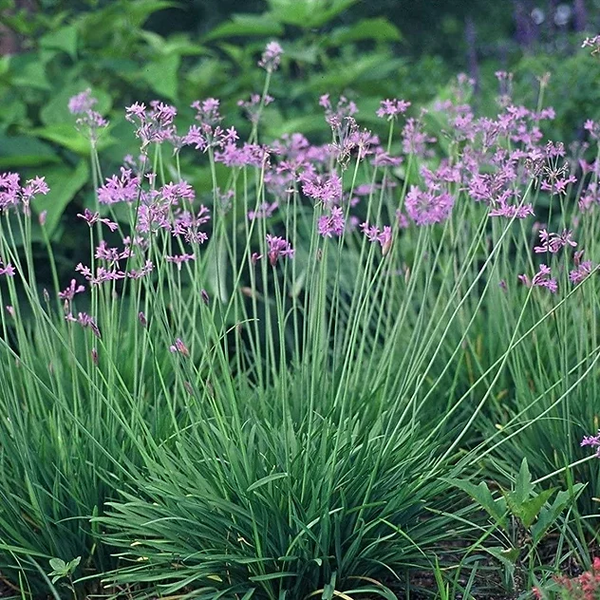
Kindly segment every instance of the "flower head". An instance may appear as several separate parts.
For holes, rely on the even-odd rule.
[[[396,118],[399,114],[403,114],[410,107],[411,103],[403,100],[393,99],[388,99],[381,101],[380,108],[376,111],[376,115],[380,118],[387,118],[388,121]]]
[[[280,44],[275,41],[270,41],[267,45],[258,64],[262,68],[263,68],[268,72],[276,71],[280,63],[283,50]]]
[[[291,246],[289,242],[281,237],[266,235],[267,249],[267,255],[272,266],[274,267],[280,257],[286,257],[293,258],[295,251]]]
[[[600,429],[595,436],[584,436],[580,444],[581,447],[588,446],[593,447],[591,448],[596,448],[596,456],[600,459]]]

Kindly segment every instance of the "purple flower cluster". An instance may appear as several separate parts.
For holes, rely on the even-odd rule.
[[[600,458],[600,429],[595,436],[584,436],[581,442],[581,447],[589,446],[596,449],[595,457]]]
[[[30,204],[36,195],[45,195],[49,192],[49,188],[45,181],[45,177],[36,177],[26,181],[23,187],[20,183],[20,175],[9,172],[0,174],[0,212],[13,208],[17,209],[20,207],[26,215],[30,215]]]
[[[391,120],[395,118],[400,114],[404,114],[411,104],[411,103],[403,100],[393,99],[388,99],[381,101],[380,108],[376,111],[376,115],[380,118],[387,118],[387,120]]]
[[[541,264],[538,272],[531,279],[525,274],[519,275],[518,278],[526,287],[543,287],[548,289],[552,293],[557,293],[558,285],[556,279],[550,277],[551,273],[551,268],[544,264]]]
[[[77,115],[76,124],[77,129],[86,135],[94,145],[96,141],[100,130],[108,127],[108,121],[101,116],[102,115],[92,108],[98,103],[97,99],[91,96],[91,89],[88,89],[70,98],[68,105],[69,110],[73,115]]]
[[[274,72],[279,66],[283,52],[281,45],[275,41],[270,41],[267,45],[258,64],[262,68],[263,68],[268,72]]]
[[[275,266],[280,257],[285,257],[294,258],[295,251],[289,242],[281,237],[273,236],[267,233],[266,237],[267,247],[267,255],[272,266]]]
[[[545,229],[541,229],[539,234],[541,245],[534,247],[534,253],[548,253],[555,254],[559,252],[563,247],[567,246],[576,247],[577,243],[572,238],[572,231],[568,230],[563,230],[561,234],[550,233]]]
[[[366,221],[359,225],[359,227],[369,242],[373,243],[378,242],[381,247],[383,256],[387,254],[392,244],[392,231],[390,226],[384,226],[382,230],[375,226],[369,225],[370,224]]]
[[[321,236],[326,237],[340,236],[344,233],[345,227],[345,220],[342,208],[338,206],[334,206],[329,213],[321,216],[318,220],[318,231]]]
[[[15,273],[15,269],[13,265],[9,263],[6,263],[1,260],[0,261],[0,276],[14,277]]]
[[[430,225],[444,221],[450,216],[454,203],[454,197],[446,191],[438,190],[431,188],[423,191],[416,186],[412,185],[405,199],[405,207],[408,215],[412,221],[421,226]]]

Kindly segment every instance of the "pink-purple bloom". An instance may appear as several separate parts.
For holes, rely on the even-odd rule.
[[[267,249],[267,255],[272,266],[274,267],[280,257],[286,257],[293,258],[295,253],[295,249],[293,249],[288,241],[280,237],[268,234],[266,235]]]
[[[556,254],[562,248],[566,246],[576,247],[577,243],[572,238],[572,230],[563,230],[560,234],[554,233],[549,233],[546,229],[542,229],[539,234],[541,245],[534,247],[534,253],[549,253]]]
[[[581,442],[581,447],[589,446],[596,449],[595,456],[600,458],[600,428],[595,436],[584,436]]]
[[[182,354],[184,356],[190,356],[189,350],[183,341],[178,337],[173,344],[169,348],[170,352]]]
[[[408,215],[416,224],[421,226],[430,225],[444,221],[450,216],[454,203],[454,197],[449,193],[445,191],[436,190],[433,186],[424,191],[413,185],[407,194],[405,200],[405,207]]]
[[[380,102],[380,108],[375,112],[379,118],[386,118],[390,120],[395,118],[399,115],[405,113],[408,108],[410,107],[411,103],[403,100],[395,99],[387,99]]]
[[[4,263],[0,260],[0,276],[2,276],[13,277],[15,274],[15,270],[14,266],[10,263]]]
[[[281,57],[283,53],[283,49],[279,43],[275,41],[270,41],[267,45],[258,64],[262,68],[263,68],[268,72],[272,72],[277,69],[281,61]]]
[[[195,256],[196,255],[192,254],[183,253],[178,255],[168,255],[165,257],[167,262],[175,264],[179,270],[181,270],[182,264],[191,261],[195,260]]]
[[[381,247],[383,255],[386,255],[392,243],[392,231],[390,226],[384,226],[381,231],[377,226],[371,225],[366,221],[359,225],[359,227],[367,239],[371,243],[378,242]]]
[[[518,278],[526,287],[545,287],[552,293],[556,293],[558,286],[556,279],[551,278],[551,268],[544,264],[540,264],[540,268],[537,274],[531,279],[525,274],[519,275]]]
[[[101,338],[101,334],[96,322],[94,318],[87,313],[83,312],[78,313],[77,317],[74,317],[70,312],[64,316],[67,321],[79,323],[83,328],[90,328],[95,336],[98,338]]]
[[[321,216],[318,220],[318,231],[321,236],[326,237],[341,236],[345,229],[345,221],[343,211],[339,206],[334,206],[329,213]]]

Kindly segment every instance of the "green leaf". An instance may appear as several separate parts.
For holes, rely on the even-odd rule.
[[[179,36],[175,35],[171,36],[167,39],[160,35],[153,32],[142,30],[140,35],[154,51],[163,54],[177,54],[181,56],[209,54],[209,50],[201,45],[190,41],[187,36]]]
[[[22,135],[14,136],[10,136],[0,135],[0,169],[15,169],[30,166],[38,166],[60,162],[60,158],[56,154],[53,148],[49,145],[31,136]]]
[[[253,483],[247,488],[247,492],[255,490],[273,481],[288,477],[288,472],[282,473],[277,473],[266,476],[260,479]]]
[[[556,488],[550,488],[541,492],[533,498],[522,503],[519,516],[525,528],[529,529],[537,517],[543,507],[556,490]]]
[[[511,567],[514,566],[519,557],[520,551],[518,548],[512,547],[508,549],[503,548],[499,547],[487,548],[487,551],[493,556],[499,560],[504,564]]]
[[[531,482],[531,476],[526,458],[523,458],[518,475],[516,479],[514,492],[508,494],[516,504],[522,504],[528,499],[533,491],[533,486]]]
[[[310,29],[323,26],[338,15],[354,4],[359,0],[268,0],[273,16],[282,23],[293,25],[306,29]]]
[[[238,36],[256,36],[260,37],[267,36],[281,36],[284,32],[282,25],[275,20],[267,13],[261,15],[243,14],[239,14],[233,15],[231,20],[218,26],[208,33],[202,40],[207,41],[223,38]]]
[[[506,507],[505,499],[501,497],[495,501],[486,483],[482,482],[477,486],[467,481],[453,479],[448,481],[471,496],[492,518],[496,523],[506,530],[507,526],[505,515]]]
[[[364,40],[374,40],[380,42],[389,41],[400,41],[402,37],[400,30],[386,19],[382,17],[376,17],[378,18],[364,19],[349,27],[338,28],[329,35],[324,38],[324,43],[330,46],[338,46]]]
[[[53,558],[49,560],[50,567],[55,571],[63,571],[66,569],[67,565],[62,559],[57,558]]]
[[[75,61],[77,57],[77,43],[78,37],[77,28],[73,25],[68,25],[49,32],[40,38],[40,44],[42,48],[60,50],[65,52]]]
[[[178,90],[178,71],[181,60],[180,54],[170,54],[168,55],[160,56],[143,67],[143,75],[145,80],[153,91],[166,98],[173,100],[177,100]]]
[[[51,141],[72,151],[82,156],[89,156],[90,146],[90,142],[86,137],[75,129],[74,125],[66,123],[58,123],[56,124],[30,130],[30,133],[38,137]],[[104,131],[100,136],[97,143],[97,148],[101,150],[106,148],[114,143],[114,139],[109,135],[108,131]]]
[[[72,169],[63,165],[53,167],[45,170],[45,176],[50,189],[47,195],[36,198],[33,203],[34,210],[39,214],[43,211],[47,211],[45,227],[50,238],[58,225],[65,209],[77,193],[87,182],[89,178],[89,169],[86,159],[80,161],[76,168]]]
[[[47,79],[45,67],[43,63],[36,59],[36,57],[31,55],[23,58],[22,65],[17,65],[16,59],[13,67],[16,67],[15,74],[12,80],[13,84],[20,87],[30,87],[45,90],[52,90],[49,80]]]
[[[264,575],[252,576],[247,578],[253,582],[258,582],[267,581],[286,578],[287,577],[298,577],[298,573],[294,572],[275,572],[273,573],[269,573]]]
[[[585,487],[585,484],[579,483],[574,485],[572,491],[560,491],[553,502],[550,507],[542,508],[537,521],[531,528],[531,533],[534,543],[538,543],[549,529],[556,521],[566,507],[579,496]]]

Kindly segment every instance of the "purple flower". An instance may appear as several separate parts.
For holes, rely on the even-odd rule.
[[[98,202],[102,204],[112,204],[120,202],[133,202],[137,200],[140,193],[141,193],[140,180],[139,176],[133,176],[132,170],[121,167],[121,177],[115,175],[106,179],[106,183],[97,190]]]
[[[179,338],[177,338],[174,343],[174,344],[169,347],[170,352],[175,353],[179,353],[185,356],[189,356],[189,350],[182,340]]]
[[[76,279],[71,279],[70,286],[63,291],[58,293],[58,295],[61,300],[72,301],[77,293],[81,293],[85,291],[85,287],[82,285],[77,285]]]
[[[318,231],[321,236],[326,237],[340,236],[343,234],[345,227],[345,221],[342,209],[335,205],[331,210],[330,214],[323,215],[318,220]]]
[[[132,279],[139,279],[147,275],[153,271],[153,264],[150,260],[146,260],[145,264],[144,264],[140,270],[131,270],[126,273],[126,276]]]
[[[280,63],[283,50],[279,43],[275,41],[270,41],[267,45],[258,64],[262,68],[264,68],[268,73],[275,71],[278,67]]]
[[[583,261],[578,265],[576,269],[570,271],[569,276],[569,280],[574,284],[578,284],[590,275],[593,269],[593,265],[592,261]]]
[[[381,101],[380,108],[376,111],[376,115],[380,118],[387,118],[388,121],[394,119],[400,114],[405,113],[411,103],[403,100],[393,99],[388,99]]]
[[[592,447],[597,449],[595,455],[600,459],[600,429],[595,436],[584,436],[580,444],[581,447],[588,446]]]
[[[166,261],[177,265],[178,270],[180,270],[183,263],[188,261],[195,260],[195,254],[190,254],[184,253],[180,255],[171,255],[173,256],[167,255],[166,257]]]
[[[518,279],[527,287],[534,287],[534,286],[547,288],[552,293],[556,293],[558,286],[556,279],[550,278],[551,268],[541,263],[539,272],[530,280],[528,276],[524,274],[518,276]]]
[[[108,126],[108,121],[103,118],[100,114],[92,109],[97,103],[97,99],[91,96],[91,90],[88,88],[87,90],[70,98],[68,105],[69,111],[75,115],[80,115],[76,120],[76,128],[83,133],[85,133],[93,143],[97,140],[99,130]]]
[[[267,255],[272,266],[275,266],[279,257],[285,257],[294,258],[295,251],[291,246],[289,242],[281,237],[273,236],[266,234],[267,250]]]
[[[278,207],[278,202],[269,203],[265,202],[260,205],[256,211],[252,210],[248,212],[247,216],[249,220],[261,219],[270,217],[273,213]]]
[[[505,217],[510,219],[515,218],[520,219],[524,219],[531,215],[534,215],[532,204],[512,205],[507,204],[506,198],[511,193],[508,191],[501,195],[499,199],[496,207],[489,211],[489,217]]]
[[[100,218],[100,213],[98,212],[93,213],[86,207],[83,214],[78,213],[76,216],[81,218],[86,221],[89,226],[91,227],[98,222],[104,223],[110,230],[114,232],[118,229],[118,223],[113,222],[106,218]]]
[[[327,176],[318,175],[310,171],[305,171],[298,179],[302,186],[302,190],[305,195],[328,207],[334,204],[338,204],[342,198],[342,180],[335,172]]]
[[[433,186],[428,191],[422,191],[418,187],[413,185],[407,194],[405,200],[405,205],[408,216],[418,225],[429,225],[441,222],[448,218],[452,210],[454,203],[454,197],[447,192],[435,190]]]
[[[81,114],[86,112],[92,109],[95,104],[97,103],[97,99],[91,96],[91,89],[89,88],[84,91],[70,98],[68,105],[69,110],[71,114]]]
[[[547,252],[555,254],[562,248],[568,245],[575,248],[578,244],[572,240],[572,230],[563,230],[561,234],[553,233],[549,233],[546,229],[542,229],[539,233],[541,244],[540,246],[534,246],[534,253],[545,253]]]
[[[15,273],[15,269],[13,265],[9,263],[4,263],[4,266],[2,266],[2,261],[0,261],[0,276],[14,277]]]
[[[101,338],[100,331],[94,319],[88,314],[84,312],[79,312],[76,318],[70,312],[64,317],[67,321],[79,323],[84,329],[89,327],[97,338]]]
[[[161,143],[164,141],[175,141],[176,133],[176,129],[173,122],[177,112],[176,108],[156,100],[150,102],[151,109],[147,110],[144,104],[135,103],[127,107],[125,118],[130,122],[138,125],[135,134],[142,142],[142,149],[151,143]]]
[[[24,186],[20,186],[20,175],[9,172],[0,174],[0,211],[15,207],[21,206],[25,214],[30,214],[29,206],[34,196],[40,194],[45,195],[50,191],[44,177],[36,177],[26,181]]]
[[[414,118],[408,118],[402,131],[402,142],[403,152],[408,155],[411,154],[422,157],[427,156],[432,153],[427,148],[427,144],[435,143],[437,141],[435,137],[432,137],[423,131],[421,121]]]
[[[369,225],[370,224],[366,221],[358,225],[369,242],[373,243],[378,242],[382,249],[382,255],[386,255],[392,243],[392,231],[390,226],[384,226],[381,232],[378,227]]]

